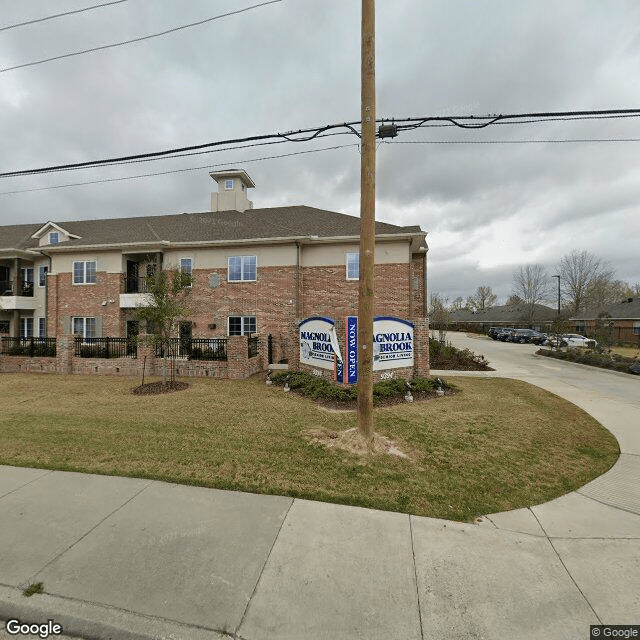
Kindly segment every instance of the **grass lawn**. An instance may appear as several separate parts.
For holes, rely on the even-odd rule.
[[[538,504],[575,489],[610,468],[620,452],[613,436],[582,410],[556,396],[520,381],[483,378],[445,378],[458,387],[458,394],[430,401],[375,409],[375,430],[415,453],[412,461],[380,454],[364,460],[350,453],[307,443],[299,434],[311,428],[341,430],[357,426],[355,412],[329,412],[304,399],[258,380],[236,381],[191,379],[189,390],[156,396],[135,396],[129,392],[140,380],[122,377],[3,374],[3,408],[0,418],[0,464],[149,478],[226,489],[285,495],[463,521],[485,514]]]
[[[640,347],[612,347],[611,351],[617,354],[625,357],[634,358],[640,358]]]

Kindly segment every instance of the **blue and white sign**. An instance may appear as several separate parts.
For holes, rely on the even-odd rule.
[[[337,338],[334,321],[328,318],[320,317],[310,317],[299,323],[300,353],[300,362],[315,367],[331,370],[336,369],[338,381],[342,381],[343,369],[342,357]]]
[[[413,323],[393,317],[379,316],[374,318],[373,333],[373,371],[405,367],[412,367],[414,363],[414,327]]]
[[[346,326],[346,336],[347,382],[354,385],[358,380],[358,320],[357,316],[348,316]]]

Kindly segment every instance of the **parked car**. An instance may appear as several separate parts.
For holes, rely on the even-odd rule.
[[[532,329],[518,329],[513,332],[510,338],[510,342],[527,343],[540,344],[547,338],[546,334],[541,333]]]
[[[496,340],[498,335],[503,329],[499,327],[491,327],[486,334],[494,340]]]
[[[583,347],[594,348],[597,346],[597,342],[594,340],[578,334],[565,334],[562,336],[568,347]]]
[[[503,328],[497,335],[497,340],[504,341],[502,342],[509,341],[509,340],[511,336],[516,330],[517,329],[510,327],[512,328]]]
[[[561,335],[550,335],[544,344],[549,346],[572,347],[583,347],[594,348],[598,345],[595,340],[590,339],[578,334],[565,334]]]

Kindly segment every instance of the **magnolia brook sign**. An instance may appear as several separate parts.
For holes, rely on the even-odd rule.
[[[353,384],[357,382],[358,358],[358,317],[349,315],[346,320],[345,353],[344,361],[341,351],[334,321],[330,318],[312,317],[302,321],[299,326],[300,352],[300,362],[314,367],[335,371],[337,381]],[[388,316],[379,316],[374,318],[373,337],[373,370],[385,370],[404,367],[412,367],[414,363],[414,326],[411,322]]]

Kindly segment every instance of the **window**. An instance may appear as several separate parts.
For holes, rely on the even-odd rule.
[[[73,284],[96,284],[96,261],[73,261]]]
[[[20,337],[24,338],[28,338],[33,337],[33,328],[34,324],[33,322],[33,318],[28,318],[20,318]]]
[[[22,268],[21,270],[22,274],[22,278],[24,283],[29,283],[33,284],[34,276],[34,269],[32,268]]]
[[[257,256],[232,256],[228,258],[228,281],[255,281],[257,278]]]
[[[633,329],[633,334],[636,335],[640,335],[640,322],[634,322]]]
[[[46,285],[47,279],[48,267],[46,266],[40,266],[39,269],[39,286],[41,287],[45,287]]]
[[[0,323],[0,334],[8,334],[10,330],[10,321],[6,320],[1,320]]]
[[[192,276],[193,264],[192,258],[180,258],[180,270],[183,274],[187,274],[191,280]],[[191,286],[191,284],[188,285]]]
[[[92,338],[96,337],[96,321],[95,317],[73,317],[73,333],[75,336],[79,336],[83,338]]]
[[[42,317],[38,317],[38,336],[41,337],[46,337],[46,318]]]
[[[233,190],[234,186],[234,180],[232,179],[228,179],[226,180],[225,181],[225,190]]]
[[[49,235],[49,244],[51,245],[55,245],[59,243],[59,233],[57,232],[50,232]]]
[[[347,280],[359,280],[359,255],[358,251],[353,253],[346,253],[346,276]]]
[[[230,336],[247,335],[256,333],[256,316],[248,316],[246,317],[229,317],[228,322],[228,335]]]
[[[575,327],[576,332],[579,334],[584,334],[586,330],[586,325],[582,324],[576,324]]]

